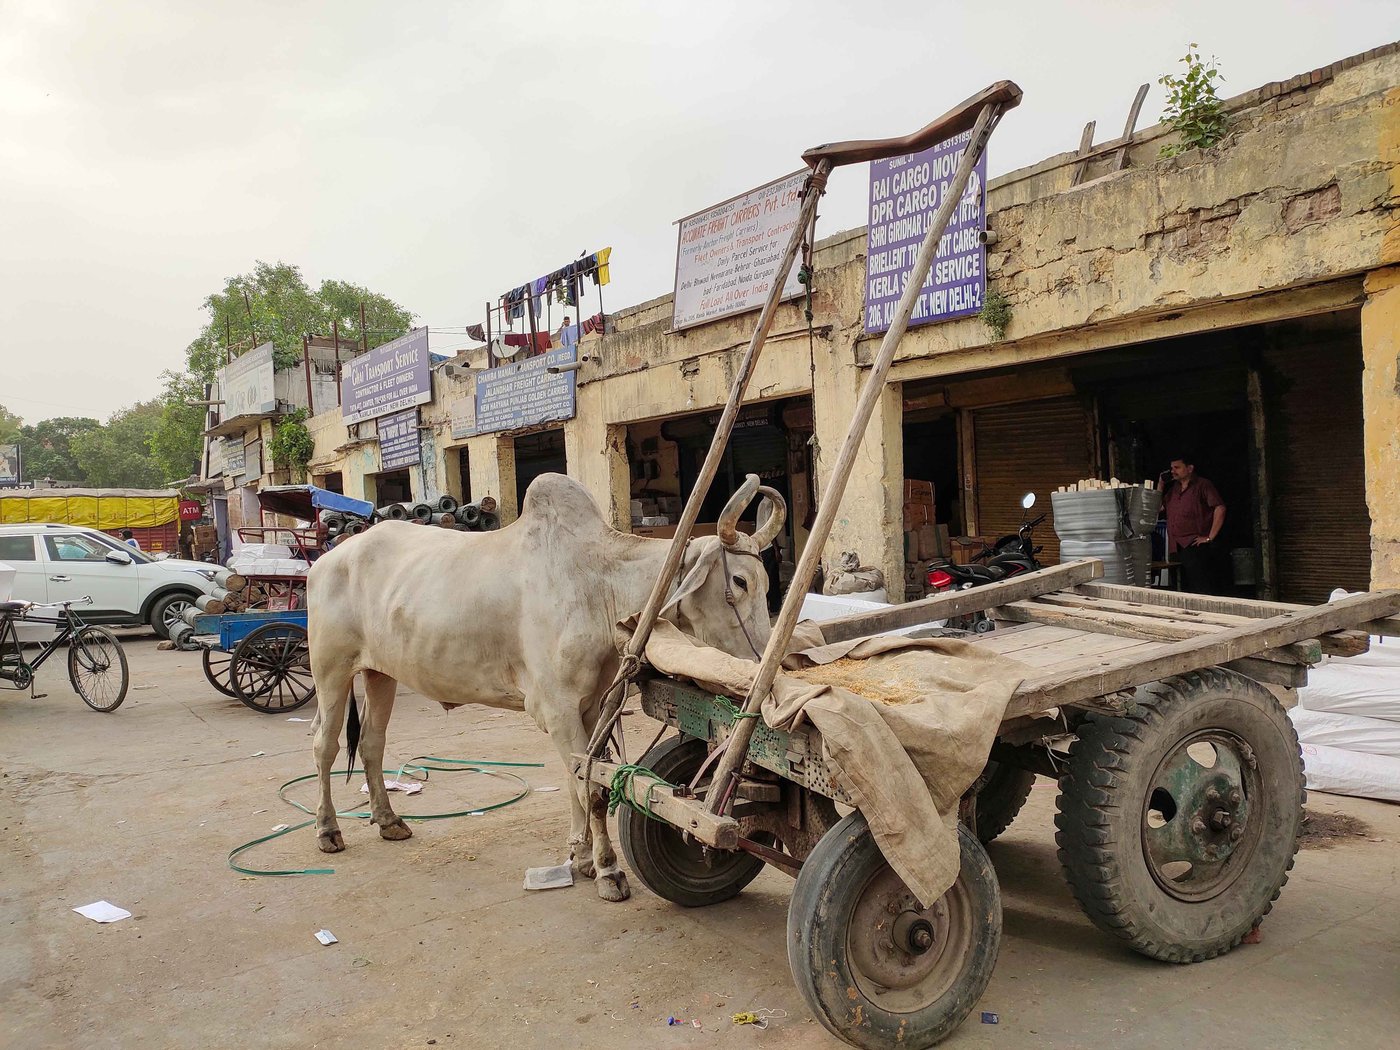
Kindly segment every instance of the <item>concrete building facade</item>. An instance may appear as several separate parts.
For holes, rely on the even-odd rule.
[[[900,599],[908,555],[902,517],[903,481],[920,478],[936,485],[938,517],[957,535],[989,536],[1012,530],[1020,518],[1019,495],[1093,477],[1149,480],[1187,447],[1226,497],[1236,583],[1261,596],[1320,601],[1331,588],[1400,585],[1400,49],[1389,45],[1227,101],[1230,129],[1218,146],[1160,157],[1170,133],[1160,125],[1083,154],[1066,153],[993,180],[987,190],[988,287],[1007,298],[1012,316],[1002,339],[976,316],[909,330],[876,411],[822,561],[829,567],[846,551],[883,570],[892,600]],[[673,332],[669,295],[610,315],[607,332],[580,342],[575,417],[522,431],[478,434],[472,412],[474,383],[486,365],[484,348],[433,370],[433,401],[421,408],[421,464],[390,480],[381,469],[372,422],[347,427],[333,408],[309,421],[316,443],[311,479],[379,503],[390,489],[404,498],[494,496],[509,523],[529,479],[544,469],[564,470],[588,487],[616,528],[665,530],[633,524],[635,499],[659,506],[685,495],[751,334],[754,313]],[[792,510],[784,557],[794,561],[879,341],[864,332],[865,229],[826,237],[815,248],[812,322],[797,301],[780,308],[712,499],[721,503],[735,479],[754,471],[787,493]],[[1054,534],[1045,529],[1046,557],[1055,558]]]

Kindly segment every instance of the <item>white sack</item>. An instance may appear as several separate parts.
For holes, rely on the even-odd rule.
[[[1308,685],[1298,689],[1298,706],[1311,711],[1325,711],[1400,722],[1400,663],[1390,665],[1364,662],[1369,654],[1358,657],[1342,659],[1327,658],[1310,672]],[[1385,647],[1387,661],[1390,647]]]
[[[1289,711],[1289,715],[1302,742],[1376,755],[1400,758],[1400,722],[1333,712],[1321,712],[1298,708]]]
[[[1302,747],[1307,789],[1400,803],[1400,758],[1365,754],[1328,746],[1304,743]]]

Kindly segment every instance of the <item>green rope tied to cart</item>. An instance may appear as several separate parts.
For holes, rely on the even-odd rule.
[[[746,712],[737,706],[727,697],[720,695],[715,695],[716,706],[734,720],[760,718],[760,711]]]
[[[658,787],[674,788],[663,777],[646,767],[634,764],[624,764],[617,769],[610,784],[608,815],[613,816],[621,805],[625,805],[653,820],[663,820],[652,811],[652,792]],[[633,796],[634,782],[638,775],[650,778],[654,781],[646,790],[645,803],[638,803]]]

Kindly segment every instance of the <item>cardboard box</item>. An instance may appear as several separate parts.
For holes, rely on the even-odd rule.
[[[917,530],[922,526],[934,523],[934,509],[932,505],[919,503],[905,503],[903,507],[903,528],[907,531]]]
[[[972,564],[985,545],[991,543],[987,538],[978,536],[970,536],[968,537],[952,537],[951,542],[950,556],[953,563],[959,565]]]
[[[905,504],[914,503],[920,503],[931,507],[935,504],[934,493],[934,486],[932,482],[919,480],[906,480],[904,484],[904,500]]]
[[[925,560],[931,560],[943,556],[939,547],[938,527],[933,524],[927,524],[920,527],[917,531],[918,558]]]
[[[905,562],[911,562],[915,561],[920,557],[919,552],[919,532],[916,530],[906,530],[904,533],[904,542]]]

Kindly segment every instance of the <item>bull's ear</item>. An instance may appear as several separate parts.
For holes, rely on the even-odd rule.
[[[781,533],[786,520],[787,510],[786,503],[782,495],[776,490],[767,486],[760,486],[758,491],[763,497],[757,513],[757,526],[753,539],[759,551],[766,550]]]
[[[737,541],[737,527],[740,516],[760,488],[760,478],[755,474],[748,474],[744,482],[727,503],[718,518],[716,534],[723,546],[731,546]]]

